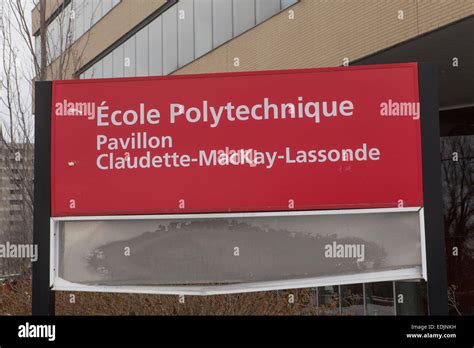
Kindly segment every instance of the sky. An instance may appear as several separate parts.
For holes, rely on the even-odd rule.
[[[18,58],[17,61],[18,65],[25,71],[26,75],[20,82],[21,94],[24,101],[26,103],[30,106],[32,98],[32,91],[30,79],[32,74],[32,63],[29,51],[19,33],[19,29],[15,22],[14,18],[12,21],[12,28],[13,44],[17,51]],[[9,1],[17,1],[15,0],[0,0],[0,17],[6,22],[11,15],[8,5]],[[20,0],[24,6],[26,17],[27,15],[26,22],[31,26],[31,12],[34,7],[34,0]],[[0,102],[0,121],[4,127],[8,125],[8,108]],[[4,80],[5,76],[3,63],[2,62],[3,54],[1,48],[0,50],[0,79]],[[0,88],[0,96],[3,98],[6,92],[5,88]],[[3,37],[0,36],[0,48],[3,46]],[[3,133],[5,137],[5,132],[3,132]]]

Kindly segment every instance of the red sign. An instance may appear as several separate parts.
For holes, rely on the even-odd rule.
[[[59,216],[288,210],[405,207],[422,206],[420,123],[417,64],[405,64],[339,68],[136,78],[61,81],[53,81],[52,140],[52,216]]]

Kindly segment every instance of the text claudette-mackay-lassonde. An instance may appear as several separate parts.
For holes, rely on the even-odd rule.
[[[203,125],[213,131],[221,127],[253,122],[276,122],[284,120],[295,122],[306,120],[306,126],[317,125],[335,118],[351,118],[354,114],[354,104],[351,100],[333,101],[305,101],[303,97],[298,97],[294,102],[282,103],[274,103],[268,98],[264,98],[261,102],[250,105],[237,105],[231,102],[221,105],[215,106],[204,100],[201,105],[186,106],[178,103],[170,103],[164,120],[160,110],[140,103],[134,108],[123,110],[110,107],[105,101],[98,105],[94,103],[73,103],[66,100],[55,105],[57,116],[87,116],[89,120],[94,120],[98,129],[96,138],[97,168],[104,171],[111,170],[167,168],[185,168],[193,166],[209,167],[214,166],[243,166],[272,168],[279,163],[290,164],[315,163],[325,163],[345,161],[378,161],[381,155],[380,150],[362,143],[355,147],[296,149],[297,144],[281,144],[286,140],[282,137],[273,141],[275,149],[261,149],[232,145],[232,138],[239,139],[240,145],[247,135],[239,126],[240,134],[229,129],[221,133],[204,132],[205,139],[194,134],[197,128],[184,128],[185,125]],[[164,125],[169,134],[158,134],[160,125]],[[135,127],[135,131],[123,132],[116,130],[128,127]],[[266,133],[267,128],[261,128],[261,139],[271,135]],[[187,146],[179,147],[180,151],[174,150],[179,142],[185,142]],[[208,144],[217,138],[218,145]],[[137,132],[136,127],[147,130]],[[272,132],[272,124],[267,131]],[[110,137],[109,132],[115,135]]]

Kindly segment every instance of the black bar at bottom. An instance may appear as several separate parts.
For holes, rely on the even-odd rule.
[[[9,344],[31,344],[58,343],[83,345],[93,343],[102,344],[129,344],[134,347],[138,345],[152,343],[191,344],[256,343],[267,344],[276,343],[294,345],[300,343],[309,343],[313,346],[321,343],[338,344],[374,343],[399,344],[411,343],[415,346],[433,347],[437,344],[450,347],[461,344],[471,347],[474,340],[474,317],[384,317],[380,316],[364,317],[338,316],[332,317],[298,316],[286,317],[282,316],[268,317],[141,317],[106,317],[102,316],[86,317],[56,317],[0,317],[0,325],[2,329],[1,342],[3,347]],[[54,325],[54,342],[52,335],[52,327],[42,327],[43,337],[18,337],[20,325],[28,325],[31,334],[36,332],[30,329],[32,325]]]

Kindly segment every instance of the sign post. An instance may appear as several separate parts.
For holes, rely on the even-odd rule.
[[[34,211],[33,234],[33,243],[38,246],[39,258],[33,265],[32,286],[32,315],[54,315],[55,298],[54,291],[51,290],[50,277],[50,228],[51,206],[51,116],[52,90],[52,82],[48,81],[43,81],[35,83],[35,123],[34,178]]]
[[[422,138],[423,172],[423,184],[426,249],[428,304],[429,315],[448,315],[448,298],[445,244],[443,217],[443,205],[441,171],[439,118],[437,69],[432,64],[419,64],[419,76]]]

